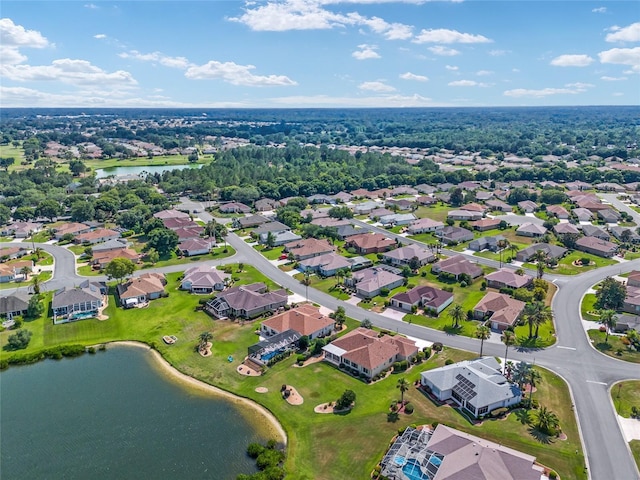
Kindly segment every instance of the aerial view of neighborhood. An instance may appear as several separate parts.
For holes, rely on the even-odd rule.
[[[104,478],[138,478],[142,468],[149,478],[468,480],[638,479],[640,455],[640,107],[605,107],[370,109],[117,109],[11,108],[0,111],[0,374],[2,397],[1,469],[3,478],[79,478],[100,471]]]

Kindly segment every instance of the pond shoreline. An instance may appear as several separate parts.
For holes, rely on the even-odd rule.
[[[135,341],[116,341],[108,343],[108,345],[140,348],[150,352],[156,364],[162,372],[173,379],[199,389],[223,398],[238,406],[246,407],[262,415],[268,423],[270,432],[278,436],[277,441],[286,446],[288,441],[287,434],[275,415],[265,407],[248,398],[237,395],[192,377],[180,371],[169,362],[156,350],[144,343]]]

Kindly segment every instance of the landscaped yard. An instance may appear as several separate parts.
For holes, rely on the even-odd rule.
[[[168,297],[152,301],[148,308],[125,310],[116,307],[112,296],[105,313],[111,318],[105,321],[89,320],[55,326],[44,318],[24,324],[34,335],[27,351],[36,351],[46,346],[80,343],[88,345],[115,340],[138,340],[154,345],[163,356],[179,370],[204,381],[261,403],[279,418],[289,437],[286,470],[297,479],[328,479],[343,478],[346,471],[351,478],[366,478],[379,460],[398,428],[413,424],[424,424],[436,421],[536,456],[538,461],[554,469],[565,479],[586,479],[583,456],[567,386],[558,378],[541,369],[542,379],[534,398],[557,414],[567,441],[552,440],[549,444],[537,440],[514,412],[505,420],[488,420],[474,426],[449,406],[438,406],[412,387],[404,397],[416,407],[411,416],[402,415],[396,423],[387,421],[388,405],[400,397],[395,383],[403,376],[411,383],[418,380],[421,371],[444,365],[447,360],[457,361],[476,357],[476,352],[462,352],[447,348],[427,361],[400,375],[394,374],[379,382],[368,385],[325,363],[316,363],[303,368],[294,368],[295,356],[279,363],[261,377],[242,377],[235,372],[239,360],[246,356],[247,348],[257,340],[255,323],[240,324],[213,320],[202,312],[194,311],[200,297],[177,291],[179,274],[169,274]],[[348,415],[319,415],[313,413],[313,408],[320,403],[336,400],[346,388],[356,392],[355,408]],[[205,331],[213,332],[213,356],[204,359],[194,351],[198,335]],[[304,398],[304,405],[292,407],[280,397],[279,390],[283,383],[293,385]],[[266,280],[260,273],[247,266],[240,274],[233,265],[234,276],[246,281]],[[179,340],[173,345],[165,345],[161,339],[163,335],[175,335]],[[9,332],[0,332],[0,344],[5,345]],[[268,393],[262,394],[254,392],[257,386],[268,387]],[[230,354],[236,360],[231,363],[226,360]],[[1,350],[0,355],[5,359],[8,353]]]
[[[581,315],[584,320],[599,321],[599,317],[590,312],[594,312],[597,310],[595,306],[597,299],[596,295],[592,293],[588,293],[584,295],[581,305]]]
[[[4,283],[0,284],[0,289],[12,289],[20,287],[27,286],[32,284],[32,280],[34,276],[38,277],[41,283],[51,279],[52,275],[52,271],[45,271],[41,273],[36,275],[29,275],[29,279],[27,281],[17,282],[12,282]]]
[[[632,440],[629,444],[634,458],[638,468],[640,471],[640,440]]]
[[[223,259],[232,256],[237,252],[230,246],[220,246],[213,249],[209,254],[187,257],[179,257],[173,251],[169,257],[160,257],[160,260],[156,264],[144,263],[141,268],[158,268],[167,266],[185,264],[185,269],[188,268],[190,263],[217,259]]]
[[[84,160],[84,164],[93,169],[101,169],[115,167],[152,166],[179,165],[186,165],[191,163],[186,155],[167,155],[165,156],[154,156],[153,158],[143,157],[137,157],[122,159],[112,159]],[[214,159],[213,155],[201,155],[196,163],[201,163],[205,164]]]
[[[597,350],[609,356],[622,360],[634,363],[640,363],[640,352],[635,352],[629,351],[628,347],[622,341],[623,336],[613,335],[609,335],[608,342],[605,343],[606,333],[594,329],[587,332],[593,344]]]
[[[339,288],[337,288],[337,280],[335,276],[322,278],[314,274],[309,276],[310,283],[309,288],[314,288],[330,295],[340,300],[346,300],[350,298],[350,295]],[[304,279],[304,273],[297,273],[292,277],[302,282]]]
[[[23,239],[22,242],[27,243],[44,243],[48,241],[52,238],[47,230],[43,230],[30,237]]]
[[[555,274],[568,275],[576,275],[593,269],[615,264],[618,263],[614,260],[609,258],[604,258],[594,255],[578,251],[573,251],[560,260],[555,268],[549,269],[549,271]],[[587,266],[577,266],[573,264],[573,262],[583,258],[590,259],[590,264]]]
[[[283,253],[284,248],[283,246],[271,248],[267,247],[263,245],[254,245],[254,249],[258,251],[269,260],[277,260]]]
[[[437,204],[432,206],[422,206],[417,209],[413,214],[418,218],[430,218],[434,220],[439,221],[444,223],[446,221],[448,212],[454,209],[454,208],[448,205],[442,204]]]
[[[631,408],[634,406],[640,410],[640,380],[629,380],[614,385],[611,390],[611,396],[617,412],[620,416],[627,418],[631,418]]]

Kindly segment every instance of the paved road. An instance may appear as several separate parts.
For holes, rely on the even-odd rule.
[[[595,480],[608,480],[613,477],[620,480],[637,479],[640,475],[619,428],[608,391],[615,382],[626,379],[640,379],[640,369],[637,365],[621,361],[602,355],[592,348],[582,326],[579,312],[582,295],[594,284],[609,276],[640,268],[640,259],[599,269],[569,278],[560,276],[552,277],[559,288],[553,303],[558,341],[556,346],[543,350],[518,349],[509,353],[510,358],[527,361],[548,368],[562,376],[570,386],[588,460],[590,477]],[[204,262],[215,265],[240,261],[252,265],[284,287],[317,303],[332,309],[343,306],[348,316],[360,321],[368,318],[375,325],[388,330],[470,351],[479,351],[479,341],[468,337],[449,335],[443,332],[391,319],[344,302],[312,288],[307,288],[274,265],[234,233],[230,233],[226,239],[238,252],[232,257]],[[78,276],[75,271],[75,259],[72,253],[62,247],[40,244],[42,248],[53,255],[56,261],[53,279],[45,283],[48,290],[79,283],[88,277]],[[485,355],[503,356],[505,348],[500,344],[485,343],[484,350]],[[168,267],[144,270],[166,272],[185,270],[185,264]],[[498,262],[473,256],[474,261],[496,267]],[[404,243],[419,243],[400,236]],[[361,223],[367,228],[376,229],[370,225]],[[386,235],[394,235],[384,229]],[[11,293],[5,290],[0,295]]]
[[[627,204],[623,202],[618,199],[619,194],[615,193],[598,193],[599,197],[612,205],[619,211],[623,211],[627,213],[632,217],[634,222],[638,225],[640,225],[640,213],[639,213],[631,208]]]

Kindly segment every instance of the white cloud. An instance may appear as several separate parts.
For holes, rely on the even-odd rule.
[[[136,50],[130,50],[132,51],[119,53],[118,56],[127,59],[133,59],[141,61],[153,62],[167,67],[185,69],[192,65],[185,57],[173,57],[165,55],[160,52],[155,52],[144,54]]]
[[[413,41],[416,43],[438,43],[443,44],[462,43],[466,44],[481,43],[489,43],[493,41],[488,38],[477,34],[463,33],[456,30],[444,29],[431,29],[427,30],[423,29],[416,37]]]
[[[40,48],[44,48],[50,45],[48,40],[39,32],[34,30],[26,30],[23,26],[14,24],[14,22],[9,18],[2,18],[0,21],[0,44],[4,47],[17,47]]]
[[[413,35],[413,27],[408,25],[397,23],[393,23],[388,25],[388,29],[384,32],[384,36],[389,40],[405,40],[411,38]]]
[[[294,96],[273,98],[269,99],[272,105],[304,107],[410,107],[438,106],[429,98],[415,94],[410,96],[394,95],[385,95],[362,97],[332,97],[327,95],[307,96]]]
[[[569,67],[584,67],[590,65],[594,60],[589,56],[585,54],[564,54],[566,55],[561,55],[551,60],[550,64],[554,66]]]
[[[635,47],[633,48],[615,48],[601,52],[598,55],[601,63],[616,64],[628,65],[632,67],[632,71],[640,73],[640,47]]]
[[[80,60],[67,58],[55,60],[49,65],[38,66],[22,65],[0,65],[0,74],[12,80],[19,81],[59,81],[65,83],[77,85],[109,85],[130,86],[137,85],[136,81],[129,72],[121,70],[109,73],[85,60]]]
[[[587,83],[580,82],[577,82],[573,83],[565,84],[565,87],[569,88],[573,88],[580,91],[580,90],[585,91],[589,88],[593,88],[595,85]]]
[[[433,54],[441,56],[455,56],[460,54],[461,52],[452,48],[446,47],[441,45],[437,45],[437,46],[430,47],[427,49],[433,53]]]
[[[361,83],[358,87],[359,89],[367,91],[380,92],[391,92],[396,90],[394,87],[379,81],[370,81]]]
[[[624,96],[624,93],[620,92],[616,92],[612,93],[612,97],[613,96],[619,97]]]
[[[404,80],[412,80],[416,81],[425,82],[429,80],[428,77],[421,75],[414,74],[410,72],[405,72],[407,73],[400,74],[399,77],[400,78]]]
[[[514,89],[505,91],[503,94],[505,96],[517,98],[522,97],[526,97],[543,98],[548,96],[557,95],[572,95],[584,92],[584,89],[560,88],[546,88],[537,90],[531,89]]]
[[[97,34],[93,36],[93,38],[98,39],[106,39],[107,37],[107,35],[105,34]]]
[[[362,44],[357,46],[360,50],[353,51],[352,56],[358,60],[377,59],[382,57],[375,51],[378,47],[375,45]]]
[[[100,8],[96,5],[91,3],[92,4],[86,4],[85,3],[84,8],[96,10],[94,9],[99,9]]]
[[[605,13],[607,12],[607,8],[605,7],[597,7],[599,8],[594,8],[590,11],[593,13]]]
[[[473,81],[475,80],[456,80],[458,81],[453,81],[448,83],[448,86],[457,87],[486,87],[490,85],[484,83]]]
[[[480,70],[476,72],[477,77],[478,76],[489,76],[494,74],[494,72],[493,71],[485,70]]]
[[[19,52],[18,48],[12,47],[7,47],[0,45],[0,65],[13,65],[22,63],[26,61],[27,57]]]
[[[511,70],[515,73],[519,73],[520,71],[521,70],[517,68],[514,68]]]
[[[459,69],[459,67],[457,66],[447,65],[444,67],[448,70],[453,71],[458,71]]]
[[[220,79],[233,85],[251,86],[255,87],[268,86],[290,86],[297,85],[297,82],[284,75],[254,75],[251,71],[257,67],[250,65],[240,65],[233,62],[226,62],[210,61],[202,66],[193,65],[187,69],[185,76],[190,79]]]
[[[623,81],[627,80],[627,77],[615,77],[607,76],[603,76],[599,78],[604,81],[612,81],[610,82],[617,81]]]
[[[621,27],[615,26],[609,29],[613,32],[608,34],[605,39],[608,42],[636,42],[640,41],[640,22],[637,22],[625,27]]]
[[[490,56],[503,56],[510,52],[507,50],[495,49],[488,52]]]

